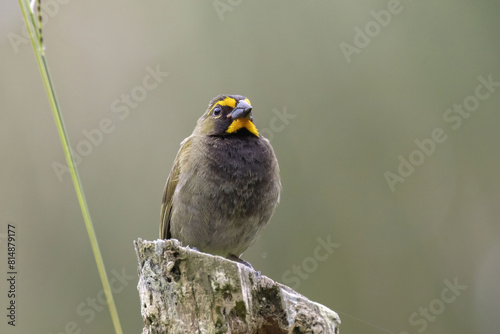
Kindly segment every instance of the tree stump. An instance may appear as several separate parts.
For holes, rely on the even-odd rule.
[[[139,275],[138,289],[141,302],[141,312],[144,323],[143,334],[170,333],[260,333],[332,333],[339,334],[340,317],[333,311],[322,305],[309,300],[285,285],[280,284],[244,265],[221,257],[199,252],[188,247],[184,247],[175,239],[167,240],[145,241],[139,239],[134,242],[139,263],[138,271]]]

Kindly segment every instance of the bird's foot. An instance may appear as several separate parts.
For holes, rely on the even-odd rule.
[[[254,269],[250,263],[244,260],[233,254],[229,254],[227,258],[236,262],[241,263],[253,270],[255,270]]]

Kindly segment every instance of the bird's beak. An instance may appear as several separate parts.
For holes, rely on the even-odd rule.
[[[227,117],[232,119],[233,120],[245,118],[250,118],[250,115],[252,110],[252,106],[244,100],[242,100],[238,102],[238,103],[231,113],[227,115]]]
[[[228,129],[225,131],[228,133],[233,133],[237,131],[242,128],[246,128],[246,129],[257,137],[259,137],[259,133],[252,121],[251,110],[252,112],[252,107],[246,100],[242,100],[238,102],[238,103],[232,111],[232,112],[227,115],[227,118],[231,118],[232,122]]]

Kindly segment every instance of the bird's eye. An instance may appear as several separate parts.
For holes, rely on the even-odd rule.
[[[215,107],[213,110],[213,116],[216,117],[220,115],[222,111],[220,107]]]

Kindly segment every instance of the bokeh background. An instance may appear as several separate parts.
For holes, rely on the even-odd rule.
[[[44,1],[46,55],[73,148],[82,158],[78,166],[110,279],[117,276],[115,299],[125,333],[138,333],[142,330],[133,239],[157,239],[162,190],[181,141],[189,135],[212,97],[220,93],[243,94],[252,100],[256,125],[272,142],[281,166],[283,190],[281,203],[262,238],[242,256],[262,273],[337,311],[342,319],[341,333],[498,333],[500,300],[500,109],[500,3],[493,1],[285,1],[70,1]],[[0,140],[1,158],[0,225],[1,269],[6,274],[6,235],[8,222],[18,227],[18,313],[16,329],[6,325],[6,279],[0,281],[1,333],[113,333],[109,312],[102,304],[101,285],[69,173],[54,168],[66,164],[30,44],[23,34],[21,14],[16,1],[2,1],[0,13]],[[403,177],[390,186],[387,171],[396,174],[403,158],[414,167],[400,166]],[[429,143],[433,131],[441,129],[441,142]],[[426,143],[426,155],[415,141]],[[104,121],[106,133],[96,135]],[[331,252],[316,249],[327,243]],[[156,70],[156,81],[147,76]]]

